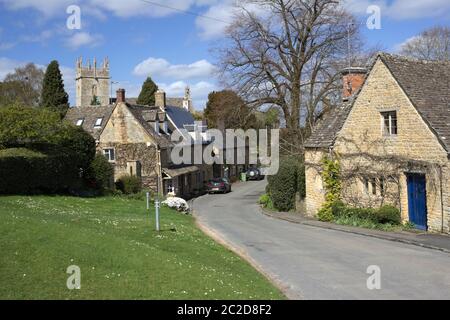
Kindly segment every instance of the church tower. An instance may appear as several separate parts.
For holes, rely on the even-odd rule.
[[[85,67],[83,64],[82,57],[77,60],[76,71],[76,107],[97,106],[95,105],[104,106],[109,105],[110,80],[109,63],[108,58],[104,59],[102,66],[99,69],[95,58],[92,66],[90,59]]]
[[[194,112],[194,109],[192,100],[191,95],[190,88],[188,85],[185,89],[185,95],[183,99],[183,108],[192,113]]]

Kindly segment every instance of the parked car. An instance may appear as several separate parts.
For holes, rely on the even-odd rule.
[[[228,179],[224,178],[217,178],[209,181],[206,186],[206,191],[211,194],[214,193],[227,193],[231,192],[231,184]]]
[[[264,176],[259,168],[254,167],[247,170],[246,174],[247,180],[264,180],[265,176]]]

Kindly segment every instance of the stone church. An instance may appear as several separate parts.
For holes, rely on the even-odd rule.
[[[181,98],[166,98],[165,92],[160,90],[156,93],[154,106],[137,105],[135,98],[127,99],[125,89],[117,90],[115,99],[111,95],[109,62],[106,58],[99,67],[96,60],[85,65],[80,57],[76,63],[76,106],[69,109],[65,119],[70,122],[81,127],[93,136],[97,144],[97,151],[105,156],[114,167],[114,180],[117,181],[121,176],[130,175],[140,177],[144,187],[163,194],[171,193],[187,199],[197,195],[201,192],[206,181],[212,178],[213,172],[212,165],[174,165],[171,159],[171,152],[174,145],[169,138],[176,130],[183,134],[187,131],[191,136],[196,132],[203,130],[202,124],[195,121],[190,111],[194,110],[189,88],[186,88],[185,97]],[[201,136],[200,141],[193,141],[199,144],[206,145],[205,137]]]

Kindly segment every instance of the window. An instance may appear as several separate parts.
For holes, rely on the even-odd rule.
[[[109,149],[104,149],[103,151],[104,155],[107,159],[108,161],[113,162],[115,161],[115,150],[112,148],[107,148]]]
[[[82,126],[84,122],[84,118],[81,118],[77,120],[76,125],[77,126]]]
[[[369,180],[368,178],[364,178],[363,181],[365,189],[366,192],[369,193]]]
[[[385,195],[385,180],[382,176],[379,180],[380,191],[380,195],[383,196]]]
[[[397,135],[398,131],[397,122],[397,114],[396,110],[391,112],[383,112],[381,113],[383,122],[383,135],[388,136],[393,136]]]
[[[371,180],[372,192],[373,195],[377,195],[377,183],[376,178],[372,178]]]
[[[103,117],[101,118],[97,118],[96,123],[95,121],[95,126],[93,127],[98,128],[102,126],[103,118]]]

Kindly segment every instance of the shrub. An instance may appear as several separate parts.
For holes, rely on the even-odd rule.
[[[333,202],[330,207],[331,207],[331,211],[334,217],[339,217],[345,215],[347,207],[342,201],[338,200],[338,201]]]
[[[303,162],[298,164],[297,181],[297,190],[301,198],[301,199],[305,199],[306,195],[305,168],[304,164]]]
[[[103,190],[109,186],[109,182],[112,180],[114,172],[114,168],[103,155],[97,154],[94,159],[91,163],[87,175],[87,179],[90,184],[97,189]]]
[[[123,194],[136,194],[142,191],[142,185],[141,180],[139,177],[127,175],[126,176],[122,176],[116,183],[116,188],[123,192]]]
[[[280,166],[279,170],[277,174],[268,178],[269,184],[270,196],[272,200],[274,207],[279,210],[284,211],[289,211],[295,208],[295,199],[297,191],[298,163],[298,159],[291,157],[293,158],[286,158],[280,161]]]
[[[326,222],[330,222],[334,220],[333,212],[331,207],[324,207],[320,209],[317,215],[317,216],[320,221]]]
[[[0,150],[0,194],[30,194],[47,193],[51,194],[58,193],[65,193],[73,189],[79,188],[81,184],[79,176],[79,169],[76,164],[72,163],[69,155],[61,154],[55,154],[49,155],[23,148],[12,148]]]
[[[391,223],[389,224],[400,225],[401,223],[401,215],[400,210],[395,207],[388,205],[382,207],[376,211],[373,217],[377,220],[377,222],[384,224]]]
[[[264,194],[260,197],[259,202],[264,208],[273,209],[273,206],[272,201],[269,195],[268,194]]]

